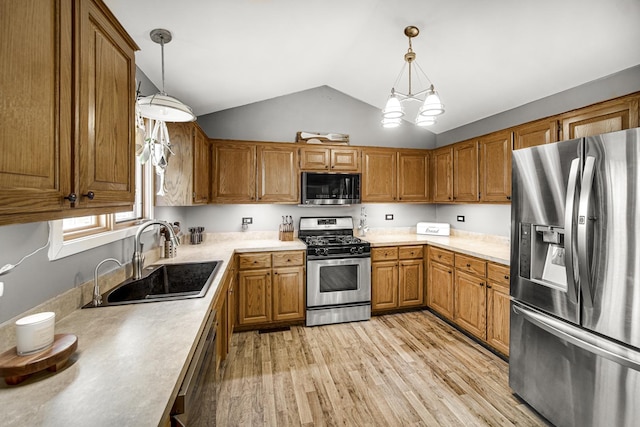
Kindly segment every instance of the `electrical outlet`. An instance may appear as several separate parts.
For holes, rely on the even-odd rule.
[[[457,221],[460,222],[465,222],[465,216],[461,215],[458,215],[457,217]]]
[[[394,215],[392,214],[385,214],[385,220],[392,220],[394,219]]]
[[[252,217],[243,217],[242,220],[242,224],[245,225],[252,224]]]

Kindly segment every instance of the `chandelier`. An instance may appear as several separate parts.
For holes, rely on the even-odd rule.
[[[391,93],[382,112],[382,126],[386,128],[394,128],[399,126],[405,113],[402,103],[409,102],[418,102],[422,104],[415,119],[416,126],[429,126],[435,124],[437,116],[444,113],[444,107],[431,81],[416,61],[416,54],[412,48],[412,38],[416,37],[419,33],[419,29],[414,26],[409,26],[404,29],[404,34],[409,38],[409,47],[407,52],[404,56],[405,62],[391,90]],[[413,65],[419,70],[429,83],[429,87],[416,93],[412,93]],[[408,65],[408,93],[401,93],[395,89]],[[418,74],[417,79],[421,78]]]
[[[189,122],[197,120],[191,108],[176,98],[167,94],[164,89],[165,76],[164,63],[164,45],[172,40],[172,35],[167,29],[153,29],[150,34],[151,40],[161,45],[162,71],[162,91],[156,94],[144,97],[138,100],[138,106],[143,117],[166,122]]]

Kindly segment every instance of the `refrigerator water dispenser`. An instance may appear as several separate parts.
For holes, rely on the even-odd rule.
[[[567,287],[565,259],[564,236],[564,229],[554,226],[526,224],[522,223],[520,232],[520,276],[542,285],[566,291]]]

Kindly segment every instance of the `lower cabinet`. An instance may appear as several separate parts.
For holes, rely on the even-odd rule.
[[[221,292],[214,302],[213,306],[216,311],[216,318],[213,325],[216,329],[216,372],[218,371],[222,363],[226,358],[231,346],[231,340],[235,323],[235,288],[236,286],[237,260],[235,256],[230,259],[230,265],[225,276],[223,277],[221,285]]]
[[[403,246],[395,247],[372,248],[372,312],[403,308],[424,306],[424,277],[423,246]]]
[[[509,353],[509,324],[510,314],[509,267],[451,251],[429,246],[428,257],[427,306],[434,311],[484,342],[507,357]]]
[[[238,287],[237,303],[238,315],[237,320],[239,326],[267,326],[274,323],[300,321],[305,319],[305,280],[304,251],[288,251],[284,252],[239,254],[238,259],[239,267],[237,289]]]

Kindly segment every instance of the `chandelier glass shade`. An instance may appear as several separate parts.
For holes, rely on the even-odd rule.
[[[162,91],[156,94],[144,97],[138,99],[138,105],[141,115],[146,118],[167,122],[188,122],[195,121],[196,117],[190,107],[176,98],[169,95],[165,92],[164,87],[165,76],[164,69],[164,44],[169,43],[172,39],[171,33],[167,30],[163,29],[153,29],[150,34],[150,38],[155,42],[161,44],[162,72]]]
[[[382,112],[382,126],[386,128],[399,127],[405,114],[403,103],[410,102],[417,102],[421,103],[415,121],[415,125],[423,127],[435,124],[437,120],[437,116],[444,113],[444,106],[441,101],[438,94],[430,80],[416,61],[416,55],[412,48],[412,38],[417,36],[419,32],[418,28],[413,26],[409,26],[405,28],[404,33],[409,39],[409,47],[407,52],[404,56],[405,63],[402,68],[391,90],[391,93]],[[414,66],[424,77],[429,82],[430,86],[426,89],[416,93],[412,93],[412,81]],[[395,89],[403,74],[405,68],[408,68],[408,93],[401,93]]]

